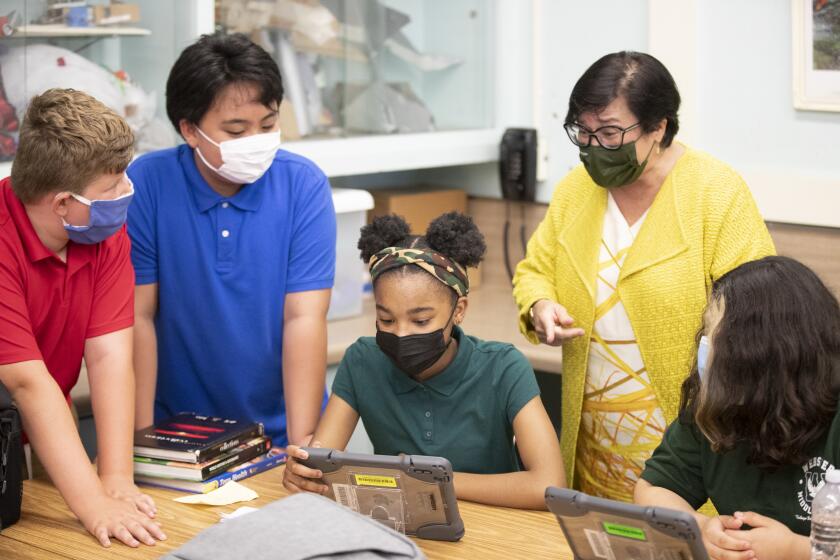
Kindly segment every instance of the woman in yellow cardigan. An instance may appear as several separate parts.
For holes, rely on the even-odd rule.
[[[634,483],[679,408],[679,390],[696,354],[695,339],[711,285],[718,278],[741,263],[775,253],[772,240],[744,181],[728,166],[706,154],[674,142],[680,98],[672,76],[658,60],[644,53],[618,52],[599,59],[582,75],[571,93],[565,127],[583,162],[558,183],[546,216],[528,243],[526,258],[517,266],[513,293],[519,308],[521,329],[531,342],[562,347],[563,361],[561,446],[570,484],[590,494],[632,502]]]

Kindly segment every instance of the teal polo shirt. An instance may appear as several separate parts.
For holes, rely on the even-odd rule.
[[[389,358],[380,350],[373,337],[363,337],[349,347],[339,366],[332,390],[359,414],[377,454],[396,455],[400,453],[447,457],[456,472],[490,474],[511,472],[519,470],[513,439],[513,421],[524,405],[540,394],[533,370],[526,358],[510,344],[483,341],[466,335],[457,326],[453,334],[459,345],[455,358],[449,366],[436,376],[423,382],[417,382],[395,367]]]

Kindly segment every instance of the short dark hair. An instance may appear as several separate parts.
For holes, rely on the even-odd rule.
[[[812,446],[825,434],[837,410],[840,369],[840,307],[837,300],[812,270],[792,258],[773,256],[743,264],[720,278],[713,286],[711,299],[723,302],[723,315],[713,334],[710,358],[702,384],[695,367],[682,386],[680,421],[693,423],[707,439],[716,453],[724,453],[742,445],[747,449],[750,463],[766,469],[802,464],[808,459]]]
[[[265,50],[240,33],[228,35],[217,33],[212,35],[203,35],[195,43],[184,49],[170,71],[166,87],[166,107],[168,116],[176,130],[180,131],[181,119],[196,125],[212,106],[221,90],[231,84],[253,83],[259,88],[261,103],[268,107],[282,102],[284,90],[278,65]]]
[[[483,258],[486,248],[484,237],[470,217],[457,212],[449,212],[438,217],[429,224],[425,235],[412,235],[410,226],[403,217],[392,214],[375,217],[372,222],[362,228],[357,247],[364,262],[368,263],[373,255],[388,247],[430,249],[447,257],[465,269],[477,266]],[[425,272],[422,268],[415,266],[403,266],[385,272],[376,279],[395,273],[405,274]],[[450,293],[456,302],[458,294],[435,280],[436,284]]]
[[[678,111],[681,100],[675,81],[667,69],[659,60],[648,54],[630,51],[622,51],[603,56],[586,70],[576,83],[570,96],[566,122],[576,122],[582,113],[602,110],[619,96],[625,97],[630,110],[636,116],[645,134],[653,131],[664,118],[667,122],[662,142],[662,147],[669,147],[679,128]]]

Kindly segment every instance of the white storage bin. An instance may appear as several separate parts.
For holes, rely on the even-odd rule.
[[[337,319],[360,315],[362,311],[362,296],[364,279],[366,268],[359,256],[357,245],[361,227],[366,224],[367,212],[374,207],[373,197],[365,190],[334,188],[333,193],[333,202],[335,207],[337,223],[336,274],[327,320]]]

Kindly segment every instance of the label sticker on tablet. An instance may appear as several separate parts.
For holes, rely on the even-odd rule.
[[[358,502],[355,493],[350,485],[333,483],[332,487],[336,502],[353,510],[358,512],[359,508]]]
[[[646,534],[642,529],[626,525],[607,522],[603,522],[603,527],[606,533],[610,535],[632,539],[640,541],[647,541]]]
[[[605,533],[598,531],[588,529],[584,529],[584,533],[592,551],[595,556],[600,559],[611,560],[616,560],[607,536]]]
[[[370,475],[362,474],[354,474],[356,484],[360,486],[368,486],[390,488],[398,488],[396,477],[388,476]]]

